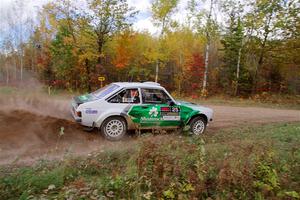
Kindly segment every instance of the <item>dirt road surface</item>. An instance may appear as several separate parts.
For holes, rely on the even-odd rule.
[[[0,165],[7,164],[16,164],[31,163],[37,160],[44,159],[61,159],[67,156],[85,156],[94,151],[105,151],[109,149],[129,147],[140,140],[136,136],[127,138],[119,142],[110,142],[104,139],[99,132],[95,131],[91,133],[84,132],[81,126],[73,122],[70,116],[69,111],[68,101],[43,98],[19,98],[13,97],[9,99],[0,100]],[[250,107],[216,106],[212,105],[208,107],[213,108],[215,113],[213,122],[208,128],[208,134],[224,128],[237,126],[268,123],[300,121],[300,110],[290,110]]]
[[[256,124],[262,124],[280,122],[293,122],[300,121],[300,110],[296,110],[274,109],[270,108],[252,107],[241,107],[225,106],[221,106],[209,105],[214,111],[214,120],[210,127],[215,128],[219,128],[237,126]]]

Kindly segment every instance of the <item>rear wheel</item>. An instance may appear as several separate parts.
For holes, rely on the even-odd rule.
[[[125,120],[121,117],[110,117],[104,121],[102,126],[101,127],[101,131],[108,140],[116,141],[121,139],[126,133],[127,129],[127,126]]]
[[[190,131],[192,132],[192,134],[196,135],[200,135],[204,132],[206,128],[207,122],[203,117],[199,116],[200,117],[197,117],[191,120],[190,125],[189,123],[190,127]]]

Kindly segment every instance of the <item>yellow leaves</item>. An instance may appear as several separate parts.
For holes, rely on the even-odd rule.
[[[170,33],[169,32],[167,36],[165,39],[166,41],[164,42],[165,46],[165,51],[168,51],[168,57],[175,61],[178,66],[183,66],[181,67],[187,66],[187,64],[193,61],[193,55],[196,54],[202,54],[204,43],[199,37],[190,30],[184,29],[181,30],[176,32]],[[186,70],[184,67],[182,71]]]
[[[79,60],[79,64],[80,62],[81,64],[86,62],[86,60],[95,60],[99,58],[97,57],[99,57],[97,53],[94,53],[90,51],[87,51],[83,53],[78,56]]]
[[[178,3],[178,0],[155,0],[152,4],[152,10],[154,19],[161,21],[166,19],[167,15],[171,14],[174,10],[176,7]]]
[[[58,26],[58,22],[55,15],[51,14],[49,14],[48,19],[49,25],[51,26],[52,30],[56,30],[57,26]]]
[[[79,55],[78,54],[78,49],[77,48],[73,48],[71,51],[73,56]]]
[[[69,37],[64,37],[63,40],[64,45],[71,45],[75,42],[73,42],[73,38]]]
[[[164,57],[162,53],[157,50],[159,49],[155,47],[155,43],[153,46],[148,47],[144,54],[148,61],[153,61],[153,62],[159,59],[159,60],[163,60],[163,56]]]

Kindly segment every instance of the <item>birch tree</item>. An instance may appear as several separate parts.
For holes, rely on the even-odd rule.
[[[210,27],[211,29],[211,21],[213,6],[213,0],[210,0],[210,7],[207,19],[206,28],[206,39],[207,41],[205,51],[205,69],[204,74],[203,81],[202,96],[206,96],[207,94],[207,79],[208,75],[209,59],[210,44],[211,40]]]
[[[209,8],[207,11],[202,4],[207,2],[206,1],[200,2],[194,1],[196,0],[192,0],[188,2],[188,8],[190,15],[188,16],[190,16],[189,20],[190,20],[192,24],[192,28],[196,29],[198,33],[199,34],[203,34],[205,38],[206,43],[205,47],[204,64],[205,65],[204,69],[203,78],[201,95],[203,96],[207,96],[208,91],[207,90],[208,81],[209,63],[210,52],[211,46],[211,42],[213,37],[216,33],[218,28],[217,29],[217,24],[215,20],[213,18],[214,7],[216,4],[216,0],[209,0],[208,2]]]
[[[233,86],[228,88],[233,88],[233,94],[236,96],[238,93],[240,79],[241,67],[241,63],[242,51],[244,43],[244,28],[243,10],[244,6],[240,2],[232,1],[226,1],[224,5],[223,4],[223,9],[229,18],[228,22],[229,26],[227,28],[226,33],[223,38],[222,42],[224,47],[224,57],[223,61],[225,66],[224,67],[229,69],[224,71],[225,73],[224,75],[227,76],[231,83],[228,84]],[[230,73],[226,73],[226,71]]]

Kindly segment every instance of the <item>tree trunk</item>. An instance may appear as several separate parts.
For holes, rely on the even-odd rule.
[[[178,82],[179,82],[178,86],[178,90],[179,96],[181,96],[182,88],[183,71],[183,61],[181,52],[180,51],[179,62],[180,64],[179,68],[178,72],[179,71],[178,75],[179,74],[178,80],[179,78]]]
[[[206,46],[205,59],[205,70],[203,80],[202,94],[200,95],[205,96],[207,95],[207,83],[208,71],[209,59],[210,41],[210,34],[209,29],[211,25],[211,18],[213,6],[213,0],[211,0],[210,3],[210,8],[208,17],[206,27],[206,36],[207,42]]]
[[[237,96],[238,92],[239,81],[240,73],[240,66],[241,52],[242,48],[243,47],[239,48],[238,55],[237,67],[236,72],[236,81],[235,92],[235,96]]]
[[[103,42],[102,38],[99,38],[97,42],[98,46],[98,52],[99,56],[98,59],[98,63],[102,68],[102,57],[101,59],[102,55]]]
[[[20,63],[20,79],[22,84],[23,80],[23,55],[21,54],[23,54],[21,49]]]
[[[207,89],[206,90],[207,86],[207,81],[208,71],[209,57],[209,53],[210,45],[208,42],[206,45],[205,61],[205,68],[203,80],[203,85],[202,92],[203,94],[206,93]]]
[[[159,59],[157,59],[156,64],[156,69],[155,82],[158,82],[159,66]],[[165,30],[165,24],[166,18],[163,18],[162,23],[162,28],[159,38],[162,38]],[[160,52],[160,48],[159,46],[159,50]]]
[[[263,63],[264,56],[267,37],[265,37],[265,38],[262,45],[260,54],[258,63],[255,69],[254,78],[254,83],[252,91],[253,94],[255,94],[257,90],[258,78],[258,74],[259,70],[261,67]]]
[[[15,56],[14,58],[13,56],[14,64],[14,71],[15,69],[14,74],[14,80],[16,81],[18,76],[17,75],[17,56]]]
[[[156,69],[155,82],[158,82],[158,78],[159,68],[159,62],[157,59],[156,64]]]
[[[22,30],[23,32],[23,27],[21,23],[20,28],[21,28],[20,33],[20,75],[21,85],[23,81],[23,34]]]
[[[85,63],[87,74],[88,79],[87,80],[88,91],[90,94],[91,90],[90,77],[90,69],[88,65],[89,65],[88,59],[85,59]]]
[[[9,83],[9,69],[7,63],[6,65],[6,85],[10,84]]]
[[[256,66],[254,77],[254,86],[252,90],[253,95],[255,92],[256,94],[258,81],[258,73],[261,67],[262,67],[265,51],[266,44],[267,42],[268,36],[270,32],[269,27],[270,29],[270,24],[272,17],[273,13],[274,12],[270,13],[267,23],[264,28],[265,31],[264,36],[263,42],[261,46],[261,50],[257,67]]]

